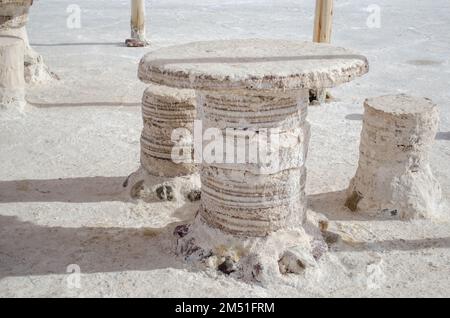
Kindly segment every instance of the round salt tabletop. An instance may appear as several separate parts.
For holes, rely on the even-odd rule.
[[[386,113],[402,115],[407,114],[412,114],[427,113],[438,107],[431,100],[426,98],[420,97],[416,97],[404,94],[399,94],[397,95],[386,95],[374,98],[370,98],[365,101],[365,105],[372,108]]]
[[[142,59],[139,66],[138,76],[143,82],[160,84],[180,88],[187,88],[211,90],[230,89],[273,90],[279,89],[288,90],[329,88],[349,81],[368,72],[369,68],[367,58],[350,50],[325,44],[282,40],[250,39],[248,40],[228,40],[197,42],[162,49],[146,54]]]

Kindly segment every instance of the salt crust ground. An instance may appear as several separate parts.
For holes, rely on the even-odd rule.
[[[212,271],[202,272],[174,256],[169,246],[168,233],[176,223],[191,219],[197,208],[197,203],[132,202],[123,193],[122,182],[139,167],[139,138],[142,125],[139,104],[145,86],[136,79],[137,63],[144,52],[166,46],[198,40],[238,38],[280,38],[309,40],[313,21],[313,1],[279,0],[275,1],[253,0],[202,1],[150,0],[148,33],[153,46],[146,49],[127,49],[121,44],[129,35],[128,0],[76,1],[82,10],[82,29],[66,29],[67,8],[73,1],[49,0],[36,2],[32,10],[29,32],[33,47],[44,56],[50,68],[60,76],[61,81],[29,88],[27,99],[32,105],[20,119],[0,113],[0,296],[149,297],[194,297],[217,296],[223,297],[376,296],[450,296],[450,220],[446,217],[433,221],[400,222],[389,217],[374,219],[352,214],[339,206],[343,205],[343,191],[356,170],[363,98],[390,93],[408,93],[432,98],[441,107],[441,125],[431,157],[433,168],[441,183],[446,201],[450,199],[450,68],[449,63],[450,35],[441,31],[450,27],[449,4],[447,0],[425,1],[412,5],[408,0],[377,0],[381,10],[381,29],[369,29],[365,24],[369,14],[363,10],[375,1],[337,0],[333,43],[355,49],[366,55],[372,64],[369,75],[333,91],[335,102],[310,109],[312,137],[308,162],[309,176],[307,188],[311,214],[318,212],[330,217],[332,230],[343,238],[321,262],[318,269],[303,276],[291,276],[264,286],[235,280]],[[82,272],[80,289],[68,289],[66,267],[70,264],[78,264]]]

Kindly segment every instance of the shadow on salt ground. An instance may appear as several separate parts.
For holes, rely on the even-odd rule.
[[[34,47],[49,47],[68,46],[111,46],[122,47],[126,47],[125,43],[119,42],[82,42],[80,43],[32,43],[31,46]]]
[[[0,181],[0,203],[19,202],[61,202],[78,203],[99,202],[112,201],[133,202],[129,195],[125,190],[124,183],[127,179],[125,175],[124,177],[88,177],[63,179],[35,180]]]
[[[23,222],[14,216],[0,216],[0,279],[11,276],[66,274],[67,266],[71,264],[79,265],[82,273],[92,273],[126,271],[145,271],[168,268],[186,269],[185,264],[170,253],[170,248],[160,247],[161,241],[169,239],[169,235],[178,223],[172,223],[163,228],[118,228],[84,227],[74,228],[41,226],[28,222]]]
[[[129,183],[130,176],[119,177],[87,177],[59,179],[27,180],[0,181],[0,203],[27,202],[55,202],[78,203],[107,202],[122,202],[137,203],[137,199],[133,198],[131,194],[133,188]],[[146,203],[162,202],[156,195],[144,198]],[[154,184],[164,184],[163,179],[155,177],[158,181]]]
[[[331,249],[335,252],[360,252],[373,251],[380,252],[396,250],[401,251],[406,251],[433,248],[450,248],[450,237],[442,238],[429,238],[413,240],[398,239],[367,242],[349,241],[344,241]],[[310,209],[316,212],[321,213],[326,216],[329,220],[336,221],[392,221],[397,220],[395,217],[391,218],[378,216],[374,217],[352,212],[344,206],[346,198],[346,190],[308,196],[308,204]]]
[[[0,216],[0,277],[40,275],[67,274],[67,265],[74,264],[79,266],[83,274],[125,271],[146,271],[169,268],[178,269],[199,270],[190,266],[170,252],[169,243],[170,236],[176,226],[184,222],[172,223],[163,228],[116,228],[86,227],[74,228],[41,226],[28,222],[23,222],[14,216]],[[370,242],[356,242],[341,244],[332,250],[335,252],[348,251],[362,252],[367,251],[384,251],[397,250],[404,251],[434,248],[450,248],[450,237],[412,240],[404,240],[400,239]],[[162,247],[161,242],[168,246]]]
[[[326,216],[329,220],[336,221],[391,221],[398,219],[395,217],[390,218],[387,216],[376,216],[365,215],[361,213],[356,212],[352,212],[347,208],[345,207],[346,195],[346,190],[340,191],[310,195],[308,197],[308,205],[310,209],[314,211],[322,214]]]
[[[436,140],[450,140],[450,132],[438,132],[436,136]]]
[[[57,108],[62,107],[60,108],[69,107],[101,107],[105,106],[116,107],[140,107],[142,103],[134,103],[112,102],[86,102],[80,103],[82,102],[72,103],[38,103],[27,101],[31,106],[38,108]]]
[[[353,121],[362,121],[363,119],[363,114],[353,113],[355,114],[349,114],[345,116],[345,119]]]
[[[425,249],[436,248],[450,248],[450,237],[445,237],[441,238],[429,238],[413,240],[398,239],[378,241],[368,242],[359,242],[355,241],[349,242],[345,242],[334,249],[335,252],[367,252],[365,251],[383,252],[395,250],[398,251],[409,251]]]

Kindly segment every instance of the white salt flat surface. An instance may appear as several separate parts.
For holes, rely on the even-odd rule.
[[[442,32],[450,27],[450,1],[377,0],[381,10],[381,28],[368,28],[365,21],[370,14],[364,10],[375,1],[336,0],[333,44],[354,49],[369,58],[370,74],[332,90],[337,101],[310,109],[309,119],[312,125],[312,137],[308,161],[308,193],[311,210],[329,216],[332,230],[345,238],[321,262],[318,271],[304,276],[290,276],[265,286],[235,280],[218,273],[199,271],[173,255],[166,240],[168,224],[190,219],[197,208],[196,204],[154,202],[145,204],[130,202],[122,192],[122,181],[139,167],[139,139],[142,126],[139,103],[146,85],[137,80],[138,61],[146,52],[171,45],[203,40],[242,38],[275,38],[297,40],[311,40],[315,1],[269,0],[160,0],[148,1],[148,34],[152,44],[149,48],[126,48],[121,44],[129,35],[129,0],[76,0],[82,11],[80,29],[68,29],[66,25],[68,0],[35,1],[29,24],[30,42],[62,80],[29,88],[27,99],[33,106],[20,119],[0,114],[0,296],[90,297],[94,296],[221,297],[376,296],[388,297],[413,296],[450,296],[450,223],[447,217],[433,221],[400,222],[389,217],[380,220],[352,214],[342,208],[343,192],[356,169],[364,98],[387,94],[404,93],[431,98],[440,107],[441,124],[431,156],[432,167],[441,183],[445,199],[450,200],[450,32]],[[77,264],[81,271],[80,288],[69,288],[67,269],[68,264]]]

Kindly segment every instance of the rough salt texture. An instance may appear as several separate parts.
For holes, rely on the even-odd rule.
[[[1,0],[0,3],[1,10],[0,13],[0,29],[9,28],[16,28],[25,26],[28,21],[28,15],[29,9],[33,2],[32,0]]]
[[[390,214],[404,219],[419,218],[430,218],[439,214],[441,203],[441,189],[439,183],[432,173],[429,162],[429,156],[438,128],[439,115],[437,106],[427,99],[402,95],[389,95],[366,100],[363,127],[361,138],[359,166],[356,175],[350,183],[346,205],[352,210],[360,209],[366,213]]]
[[[25,86],[23,74],[24,70],[23,55],[24,49],[23,42],[21,39],[13,37],[6,37],[0,36],[0,108],[9,108],[12,104],[13,108],[17,106],[21,108],[25,103],[25,98],[24,86]]]
[[[28,21],[28,17],[29,9],[32,4],[33,0],[2,0],[0,3],[0,36],[14,36],[22,39],[25,43],[24,62],[25,67],[24,72],[25,79],[27,83],[31,83],[44,82],[58,77],[50,71],[44,62],[43,57],[33,50],[30,46],[26,29],[26,25]]]
[[[280,92],[240,90],[198,92],[198,105],[203,124],[203,130],[218,129],[225,138],[226,146],[222,158],[213,159],[204,157],[201,169],[202,196],[200,209],[193,224],[181,226],[184,231],[174,231],[179,237],[177,241],[177,252],[189,260],[203,263],[208,267],[247,281],[255,281],[265,284],[284,275],[292,273],[301,274],[314,268],[317,262],[313,255],[318,246],[326,246],[322,250],[327,250],[326,245],[316,225],[309,228],[309,232],[305,231],[306,211],[307,206],[305,193],[306,173],[305,163],[310,135],[310,126],[306,120],[309,91],[305,89],[294,92]],[[209,155],[208,146],[210,140],[203,140],[203,156]],[[257,152],[258,157],[249,158]],[[260,157],[271,153],[266,159]],[[217,147],[224,145],[220,140]]]
[[[158,176],[172,177],[192,174],[198,171],[197,167],[193,161],[193,147],[192,138],[194,123],[196,116],[196,105],[195,92],[191,90],[181,90],[168,87],[153,85],[146,89],[143,95],[142,106],[142,111],[144,126],[141,138],[141,162],[143,167],[151,174]],[[176,133],[175,129],[181,129],[180,134]],[[175,152],[176,158],[174,157],[173,152]]]
[[[141,167],[139,169],[128,177],[123,184],[128,197],[134,200],[141,200],[148,203],[151,202],[170,201],[175,202],[184,202],[189,200],[189,195],[194,191],[200,190],[200,179],[197,173],[185,176],[173,177],[170,178],[157,176],[149,174],[147,170]]]
[[[203,261],[210,257],[221,258],[216,249],[221,246],[232,249],[234,245],[259,247],[240,249],[242,259],[235,260],[239,275],[245,278],[279,274],[300,271],[292,264],[303,264],[305,255],[311,256],[312,249],[300,242],[311,241],[303,227],[306,217],[306,201],[305,194],[306,172],[305,163],[309,140],[309,125],[306,120],[309,90],[334,86],[364,74],[368,71],[367,58],[345,49],[312,43],[278,40],[230,40],[193,43],[160,50],[147,54],[140,62],[138,76],[142,81],[168,85],[174,87],[196,89],[197,97],[198,117],[203,120],[203,159],[201,169],[202,193],[201,206],[196,220],[185,239],[178,243],[179,252],[189,259]],[[229,256],[216,268],[228,273],[232,270]],[[283,233],[294,228],[293,240],[283,239]],[[213,129],[220,131],[218,136],[207,138],[207,132]],[[297,252],[288,251],[286,244],[296,248]],[[271,158],[260,158],[271,153]],[[271,129],[268,138],[266,129]],[[257,153],[257,158],[249,159]],[[256,144],[258,149],[250,148]],[[321,237],[318,242],[324,243]]]
[[[231,144],[224,151],[223,161],[208,162],[206,157],[201,169],[202,191],[202,207],[199,213],[206,223],[227,233],[245,236],[265,236],[280,229],[286,228],[290,224],[302,225],[306,208],[305,191],[306,172],[305,163],[309,140],[309,125],[306,120],[308,91],[304,90],[295,94],[289,93],[275,95],[256,93],[249,91],[231,91],[199,93],[199,103],[203,119],[203,129],[220,128],[227,144],[231,139]],[[203,148],[204,156],[209,155],[208,145],[211,141],[205,138]],[[267,159],[255,156],[263,156],[268,155]],[[269,152],[274,155],[269,157]]]
[[[220,89],[253,89],[257,90],[274,89],[287,90],[306,89],[318,89],[326,87],[332,87],[349,81],[368,72],[368,62],[365,57],[347,49],[336,47],[326,44],[281,40],[247,39],[249,40],[230,40],[199,42],[163,49],[149,53],[142,59],[139,68],[139,78],[145,82],[152,82],[176,87],[213,90]]]
[[[316,224],[309,223],[304,227],[289,226],[264,237],[243,237],[229,234],[205,224],[202,219],[196,218],[192,224],[177,226],[174,231],[177,253],[184,256],[187,261],[198,261],[207,268],[218,270],[234,278],[250,282],[258,282],[266,285],[274,281],[281,279],[284,275],[293,273],[298,274],[311,273],[317,265],[319,260],[328,249]]]
[[[440,129],[430,157],[433,171],[441,183],[445,200],[450,198],[450,92],[448,88],[450,33],[444,32],[450,24],[450,2],[446,0],[421,1],[401,0],[376,0],[382,9],[382,28],[368,29],[366,23],[368,2],[357,0],[337,1],[333,42],[363,52],[370,60],[370,75],[331,91],[335,98],[331,103],[309,108],[308,120],[311,124],[311,139],[307,161],[308,175],[306,188],[311,212],[321,212],[329,217],[329,230],[340,235],[342,243],[334,244],[318,263],[318,270],[305,275],[286,275],[265,287],[230,278],[220,272],[199,270],[175,255],[167,245],[169,224],[189,221],[198,209],[198,202],[182,206],[176,202],[154,202],[144,204],[119,200],[116,191],[131,170],[139,167],[139,140],[142,124],[140,104],[146,86],[136,79],[136,67],[141,57],[150,50],[199,40],[236,37],[310,39],[315,1],[281,0],[227,0],[154,0],[147,8],[152,44],[151,48],[127,48],[120,44],[129,34],[129,1],[47,0],[35,1],[27,27],[31,41],[62,79],[28,89],[28,100],[53,107],[32,107],[28,116],[19,121],[8,121],[0,114],[0,246],[0,297],[238,297],[450,297],[450,223],[424,220],[402,222],[388,216],[382,220],[344,210],[345,189],[357,169],[364,98],[399,92],[431,97],[440,107]],[[66,7],[75,3],[83,9],[82,28],[57,32],[67,21]],[[73,276],[66,271],[68,263],[81,266],[81,289],[70,288],[66,282]]]

